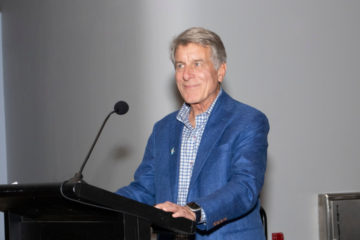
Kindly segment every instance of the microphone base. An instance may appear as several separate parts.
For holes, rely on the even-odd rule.
[[[79,182],[86,183],[83,179],[83,175],[80,173],[76,173],[74,177],[68,180],[69,183],[77,183]]]

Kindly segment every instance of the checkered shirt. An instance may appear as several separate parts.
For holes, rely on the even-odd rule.
[[[196,121],[195,130],[192,126],[189,120],[190,107],[185,103],[182,106],[177,116],[177,120],[183,123],[184,125],[181,142],[180,159],[180,171],[179,176],[178,195],[177,204],[181,206],[186,206],[187,200],[188,190],[198,150],[205,127],[212,110],[216,104],[217,100],[222,93],[222,88],[216,98],[208,109],[204,112],[196,116],[195,121]],[[174,239],[192,239],[187,235],[177,235]],[[206,217],[205,213],[202,208],[201,212],[202,216],[201,223],[206,223]]]

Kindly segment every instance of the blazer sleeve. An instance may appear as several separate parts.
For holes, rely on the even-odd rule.
[[[142,162],[136,171],[134,175],[134,181],[128,186],[118,189],[115,193],[134,200],[150,205],[155,205],[155,196],[154,173],[154,160],[155,152],[154,145],[155,139],[154,131],[150,136],[148,141]]]
[[[249,122],[244,129],[232,143],[230,167],[229,170],[227,183],[221,188],[209,195],[194,200],[202,207],[206,214],[206,225],[198,225],[198,229],[209,230],[220,223],[228,221],[246,215],[254,208],[258,201],[260,192],[264,182],[264,178],[266,167],[268,142],[267,137],[269,130],[269,123],[264,113],[258,112]]]

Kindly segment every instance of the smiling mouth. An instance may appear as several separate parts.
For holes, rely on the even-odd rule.
[[[192,89],[200,85],[183,85],[185,89]]]

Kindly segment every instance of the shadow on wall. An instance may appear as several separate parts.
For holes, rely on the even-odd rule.
[[[120,161],[125,159],[132,155],[132,151],[130,146],[120,146],[116,147],[111,150],[111,154],[112,158],[116,160],[116,161]]]

